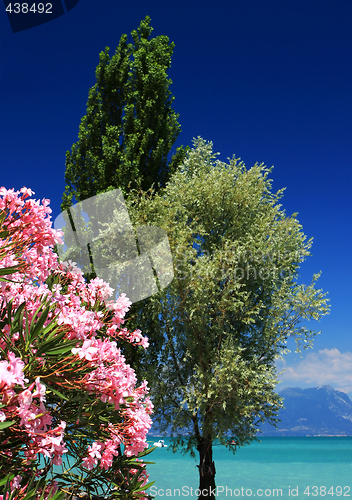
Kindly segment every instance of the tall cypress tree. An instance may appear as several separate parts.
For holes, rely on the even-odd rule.
[[[133,43],[127,43],[127,35],[122,35],[115,53],[110,59],[108,46],[100,55],[100,61],[96,70],[96,84],[90,89],[87,105],[87,113],[82,119],[79,129],[78,140],[66,154],[65,190],[61,209],[65,210],[74,204],[73,197],[78,202],[109,190],[120,188],[125,195],[131,188],[140,187],[144,190],[149,189],[153,183],[163,186],[185,155],[183,147],[178,148],[170,161],[168,159],[170,151],[180,132],[179,116],[172,107],[174,98],[169,88],[172,82],[167,75],[167,71],[170,67],[174,43],[170,43],[167,36],[150,37],[153,30],[148,16],[141,22],[137,31],[131,31]]]

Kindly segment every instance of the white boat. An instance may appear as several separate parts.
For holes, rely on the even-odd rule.
[[[159,440],[158,442],[154,442],[153,446],[160,447],[167,447],[167,446],[164,442],[164,440]]]

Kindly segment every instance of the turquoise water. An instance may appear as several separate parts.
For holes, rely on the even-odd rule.
[[[223,446],[214,446],[213,453],[216,469],[216,497],[220,499],[258,497],[270,497],[288,499],[308,499],[325,497],[333,500],[337,497],[352,498],[352,437],[263,437],[260,443],[254,442],[237,450],[235,456]],[[150,492],[157,498],[197,498],[198,478],[197,460],[179,453],[173,454],[170,448],[158,448],[146,458],[156,464],[147,466],[151,481],[156,481]],[[160,439],[148,436],[148,444]],[[169,444],[170,440],[164,437],[165,444]]]
[[[245,447],[238,449],[235,456],[224,447],[215,446],[213,453],[216,471],[217,498],[245,498],[253,496],[308,499],[314,497],[335,498],[339,496],[347,498],[352,496],[352,437],[262,437],[260,443],[254,442]],[[159,448],[149,456],[157,464],[149,466],[150,480],[155,480],[154,492],[158,498],[166,497],[181,498],[196,498],[195,491],[198,486],[198,472],[196,460],[178,453],[174,454],[167,449]],[[165,438],[165,445],[170,441]]]

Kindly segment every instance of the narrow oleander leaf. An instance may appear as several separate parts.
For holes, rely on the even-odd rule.
[[[41,331],[48,316],[50,309],[51,305],[48,305],[42,312],[40,309],[36,311],[34,316],[32,319],[30,327],[30,342],[31,342],[38,336]],[[39,318],[36,323],[34,321],[36,317],[40,312],[41,314]]]
[[[47,341],[45,342],[41,342],[36,353],[36,357],[39,357],[41,354],[46,353],[50,350],[54,349],[57,347],[62,347],[62,343],[61,342],[64,338],[66,334],[66,332],[61,332],[54,336],[49,336]],[[75,344],[76,345],[77,341]]]
[[[146,485],[141,487],[141,488],[134,490],[135,494],[136,493],[147,490],[149,488],[156,482],[154,481],[150,482],[149,481]]]
[[[0,479],[0,486],[2,486],[8,482],[12,481],[14,479],[15,475],[13,474],[9,474],[9,475],[2,479]]]
[[[66,396],[56,389],[51,386],[48,386],[47,389],[48,392],[52,392],[58,396],[58,397],[67,401],[70,399],[66,397]]]
[[[0,430],[7,428],[11,426],[17,422],[15,421],[3,421],[5,422],[0,422]]]
[[[19,271],[17,266],[11,266],[13,267],[1,268],[0,269],[0,276],[8,275],[13,274]]]
[[[75,341],[67,341],[64,346],[59,346],[55,348],[55,347],[49,350],[46,350],[45,353],[50,356],[53,355],[61,354],[65,353],[69,351],[74,347],[76,346],[77,342]]]

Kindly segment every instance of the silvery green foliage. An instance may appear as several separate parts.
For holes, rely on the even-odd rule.
[[[280,204],[284,189],[273,193],[270,176],[271,169],[260,163],[247,170],[243,162],[233,157],[228,163],[217,161],[210,143],[198,138],[188,156],[163,189],[157,193],[132,190],[125,203],[133,225],[153,225],[164,229],[168,237],[172,255],[175,276],[170,285],[152,297],[135,305],[135,322],[149,338],[151,345],[141,362],[140,371],[148,378],[155,407],[155,418],[164,430],[171,424],[175,447],[192,454],[202,440],[212,441],[216,439],[235,450],[228,437],[232,435],[239,446],[256,438],[259,422],[267,420],[275,425],[282,399],[274,392],[277,383],[274,360],[287,352],[288,338],[296,339],[297,350],[310,347],[316,332],[301,325],[304,320],[317,319],[328,313],[329,307],[324,293],[314,286],[319,275],[313,276],[312,284],[305,286],[297,283],[299,266],[310,254],[312,239],[307,239],[295,214],[288,217]],[[118,243],[113,240],[114,224],[104,233],[111,236],[111,248]]]

